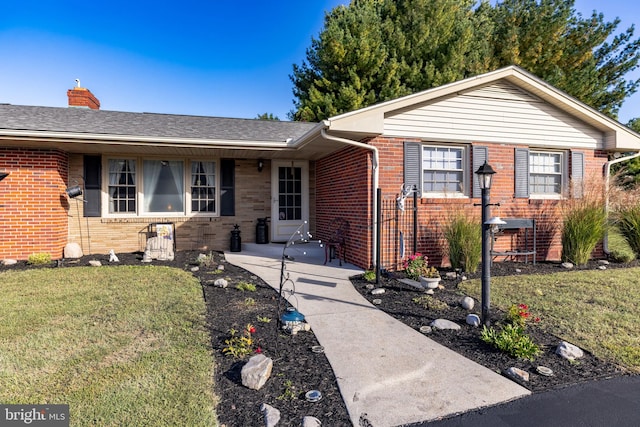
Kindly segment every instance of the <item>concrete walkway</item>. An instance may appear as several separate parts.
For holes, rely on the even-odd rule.
[[[363,272],[347,263],[340,268],[337,261],[324,265],[324,250],[315,242],[289,246],[286,253],[295,259],[287,261],[286,268],[291,281],[284,289],[295,289],[295,298],[290,299],[305,317],[322,346],[336,376],[339,387],[354,426],[389,427],[438,419],[442,417],[519,398],[531,394],[528,390],[492,371],[455,353],[375,308],[354,289],[349,280],[350,276]],[[284,245],[271,244],[267,245],[243,244],[242,252],[225,254],[228,261],[257,275],[275,289],[279,289],[281,259]]]

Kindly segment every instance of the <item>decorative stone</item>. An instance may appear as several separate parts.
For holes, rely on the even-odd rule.
[[[600,260],[598,260],[598,264],[606,266],[610,264],[608,260],[602,259]]]
[[[466,275],[462,275],[461,278],[462,281],[466,281],[467,280],[467,276]]]
[[[466,317],[466,323],[472,326],[476,327],[480,326],[481,322],[480,317],[476,314],[468,314]]]
[[[424,334],[428,334],[432,333],[432,327],[430,326],[428,326],[424,325],[426,326],[421,326],[419,329],[420,332]]]
[[[2,265],[7,266],[13,265],[17,264],[17,260],[13,259],[6,259],[2,260]]]
[[[263,402],[260,409],[264,416],[265,427],[275,427],[280,420],[281,416],[279,410]]]
[[[600,270],[607,270],[607,266],[605,265],[599,265],[598,268]]]
[[[87,263],[92,266],[94,267],[98,267],[102,266],[102,263],[98,260],[91,260]]]
[[[375,288],[375,285],[371,284],[368,284],[364,287],[368,290],[371,290]]]
[[[266,382],[270,376],[272,371],[273,363],[272,359],[268,358],[263,354],[258,354],[251,357],[247,363],[242,367],[241,374],[242,384],[246,387],[255,390],[259,390]]]
[[[583,358],[584,354],[583,350],[576,346],[565,341],[561,341],[556,350],[556,354],[557,354],[564,358],[572,361],[579,358]]]
[[[569,269],[571,269],[575,266],[572,263],[568,262],[563,262],[561,265],[562,268]]]
[[[425,294],[430,295],[434,295],[434,293],[435,293],[433,289],[427,289],[425,292]]]
[[[536,371],[541,375],[549,377],[554,375],[553,371],[549,368],[544,366],[537,366]]]
[[[371,292],[372,295],[381,295],[385,293],[385,289],[381,288],[376,288],[378,289],[373,289]]]
[[[196,261],[198,263],[202,263],[206,261],[207,259],[207,255],[203,253],[201,253],[197,256]]]
[[[64,248],[63,254],[64,258],[69,259],[75,259],[80,258],[83,256],[83,252],[79,244],[77,243],[67,243]]]
[[[322,425],[321,424],[320,420],[315,417],[311,416],[305,416],[302,421],[301,427],[319,427]]]
[[[380,305],[382,302],[382,300],[380,299],[373,299],[372,302],[374,305]]]
[[[474,307],[475,302],[474,299],[468,296],[466,296],[461,299],[460,304],[464,309],[468,310],[472,310]]]
[[[143,261],[156,259],[162,261],[172,261],[174,258],[174,254],[173,241],[162,236],[155,236],[147,239],[146,247],[143,258]]]
[[[197,266],[195,266],[190,269],[191,272],[195,272],[199,271],[199,267]]]
[[[518,368],[514,367],[510,367],[506,372],[506,375],[518,381],[522,381],[527,382],[529,381],[529,374],[528,372]]]
[[[446,319],[437,319],[432,322],[430,326],[433,328],[443,330],[457,330],[461,329],[460,325],[456,324],[456,323]]]
[[[221,271],[224,271],[225,267],[225,266],[221,264],[222,265],[218,265],[217,269]]]
[[[216,279],[213,284],[216,287],[223,288],[227,288],[228,284],[228,282],[226,279],[220,278],[218,279]]]
[[[515,270],[516,274],[517,272],[518,274],[522,272],[522,270],[518,268],[516,268]]]
[[[445,276],[448,279],[453,280],[457,278],[457,273],[455,272],[447,272]]]
[[[119,262],[119,259],[115,253],[115,252],[112,248],[109,253],[109,262]]]

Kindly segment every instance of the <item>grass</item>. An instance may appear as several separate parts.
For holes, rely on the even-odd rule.
[[[117,267],[82,267],[2,272],[0,276],[2,291],[2,307],[0,317],[0,401],[6,404],[70,404],[71,426],[105,426],[138,425],[162,426],[175,425],[205,426],[216,425],[215,398],[212,392],[213,358],[204,319],[205,307],[199,282],[190,274],[177,269],[151,266],[136,267],[121,266]]]
[[[637,284],[637,278],[640,273],[640,268],[596,270],[554,273],[550,275],[530,275],[495,277],[491,279],[491,306],[507,311],[512,304],[527,304],[530,308],[532,315],[542,317],[539,326],[563,339],[591,352],[599,358],[624,366],[633,372],[640,373],[640,330],[637,326],[637,303],[640,299],[640,288]],[[480,280],[472,280],[458,285],[462,291],[472,296],[479,297],[480,291]]]

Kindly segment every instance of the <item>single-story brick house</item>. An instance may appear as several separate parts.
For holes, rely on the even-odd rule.
[[[375,264],[377,187],[386,198],[396,198],[402,185],[415,185],[418,191],[419,249],[437,260],[442,259],[440,230],[452,209],[479,214],[479,190],[473,173],[486,159],[496,171],[491,195],[500,216],[537,219],[538,260],[556,260],[560,257],[558,204],[574,196],[567,191],[570,182],[581,182],[589,176],[601,176],[615,153],[640,151],[640,135],[519,68],[512,66],[327,119],[320,123],[287,122],[108,111],[99,110],[100,103],[89,90],[77,87],[68,91],[70,108],[0,105],[0,172],[10,173],[0,184],[0,215],[4,228],[0,257],[24,259],[34,252],[48,252],[59,258],[66,243],[80,243],[85,253],[128,252],[141,250],[154,223],[174,223],[176,249],[228,249],[232,226],[239,223],[243,241],[254,241],[257,218],[271,217],[269,241],[283,242],[304,220],[313,236],[325,240],[338,218],[349,220],[347,248],[347,260],[366,269]],[[78,184],[83,190],[83,196],[69,199],[65,190]],[[518,239],[502,244],[519,245]]]

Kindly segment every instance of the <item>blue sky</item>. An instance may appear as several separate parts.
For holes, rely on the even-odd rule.
[[[88,1],[22,0],[4,2],[0,7],[0,102],[20,105],[67,106],[66,91],[74,86],[76,77],[100,99],[102,109],[109,110],[253,118],[259,113],[270,112],[285,120],[293,106],[290,76],[293,63],[300,64],[313,36],[317,36],[323,25],[324,12],[348,1],[334,0],[293,0],[232,2],[211,0],[184,0],[180,2],[101,0]],[[607,22],[619,16],[622,20],[617,33],[636,23],[636,37],[640,37],[640,3],[625,0],[576,0],[575,8],[588,17],[594,9],[604,13]],[[626,101],[620,113],[621,123],[640,116],[640,92]]]

